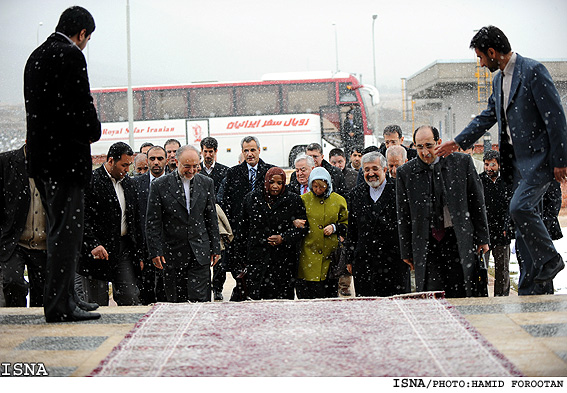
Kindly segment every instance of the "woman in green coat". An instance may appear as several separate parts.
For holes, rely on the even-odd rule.
[[[303,242],[300,255],[298,273],[298,279],[296,283],[296,294],[299,299],[307,299],[337,297],[338,287],[338,280],[327,279],[332,252],[338,247],[338,236],[346,237],[348,219],[347,204],[344,198],[333,191],[331,178],[327,170],[321,167],[313,168],[309,178],[308,183],[311,192],[302,195],[302,199],[306,209],[309,231]]]

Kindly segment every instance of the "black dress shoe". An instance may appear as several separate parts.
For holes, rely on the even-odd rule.
[[[69,322],[89,320],[99,319],[101,316],[101,314],[92,312],[88,312],[83,310],[78,307],[76,307],[74,311],[70,314],[66,314],[58,316],[46,316],[46,320],[48,323],[59,322]]]
[[[214,292],[214,301],[222,301],[223,299],[223,297],[222,292]]]
[[[540,273],[534,278],[534,282],[539,284],[553,279],[560,271],[564,269],[565,265],[563,260],[561,256],[558,254],[544,265]]]
[[[93,311],[99,308],[99,305],[96,303],[91,303],[80,300],[79,299],[76,303],[79,308],[85,311]]]

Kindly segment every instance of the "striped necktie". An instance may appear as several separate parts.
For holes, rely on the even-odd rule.
[[[250,180],[251,190],[254,191],[255,189],[256,171],[256,169],[252,168],[250,168]]]

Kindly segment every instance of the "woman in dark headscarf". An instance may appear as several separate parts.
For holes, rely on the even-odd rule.
[[[282,168],[274,167],[269,169],[265,177],[264,188],[248,193],[245,197],[240,218],[239,230],[235,242],[236,256],[246,265],[245,282],[249,297],[254,300],[263,299],[294,299],[294,279],[297,268],[300,242],[307,232],[309,228],[297,228],[292,224],[295,219],[306,219],[305,209],[300,196],[285,189],[286,175]]]

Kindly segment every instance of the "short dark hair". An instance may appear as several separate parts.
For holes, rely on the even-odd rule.
[[[143,148],[148,146],[153,147],[154,145],[150,142],[145,142],[140,146],[140,150],[139,152],[141,153]]]
[[[398,134],[398,138],[401,139],[403,137],[402,130],[399,125],[389,125],[384,128],[383,135],[387,135],[396,133]]]
[[[321,145],[317,143],[310,143],[306,148],[306,152],[307,150],[312,151],[318,151],[319,153],[323,153],[323,151]]]
[[[95,24],[94,19],[90,13],[85,8],[78,6],[73,6],[66,9],[61,15],[55,30],[69,37],[72,37],[79,33],[84,29],[86,30],[86,36],[90,36],[95,29]]]
[[[149,153],[153,150],[157,149],[161,149],[164,153],[165,156],[167,156],[167,152],[166,152],[165,148],[164,148],[160,146],[156,145],[157,146],[153,146],[146,152],[146,156],[147,154],[149,157]]]
[[[439,131],[434,126],[426,125],[422,125],[415,130],[413,136],[413,142],[415,143],[416,134],[420,129],[427,128],[431,129],[435,141],[438,141],[440,137]]]
[[[164,150],[165,148],[168,144],[170,144],[174,143],[178,144],[179,147],[181,147],[181,143],[176,139],[168,139],[164,144]]]
[[[477,49],[486,55],[489,48],[493,48],[494,50],[503,54],[508,54],[511,50],[511,46],[505,34],[497,27],[491,25],[483,27],[478,31],[472,39],[470,45],[470,49]]]
[[[381,150],[376,146],[372,145],[365,148],[362,152],[363,156],[368,153]]]
[[[134,155],[134,153],[131,147],[127,144],[123,142],[117,142],[110,146],[110,147],[107,154],[107,162],[111,157],[115,161],[119,161],[124,154],[130,156]]]
[[[358,153],[362,154],[362,153],[364,149],[362,146],[352,146],[349,150],[348,152],[349,156],[353,154],[354,152],[358,152]]]
[[[201,149],[205,148],[203,147],[211,148],[215,151],[219,150],[218,149],[218,142],[215,138],[211,137],[206,137],[202,139],[200,143]]]
[[[494,150],[486,150],[483,157],[483,162],[489,160],[491,160],[495,159],[500,166],[500,154],[498,151]]]
[[[343,150],[339,148],[333,148],[329,153],[329,158],[336,156],[340,156],[346,159],[346,158],[345,154]]]

